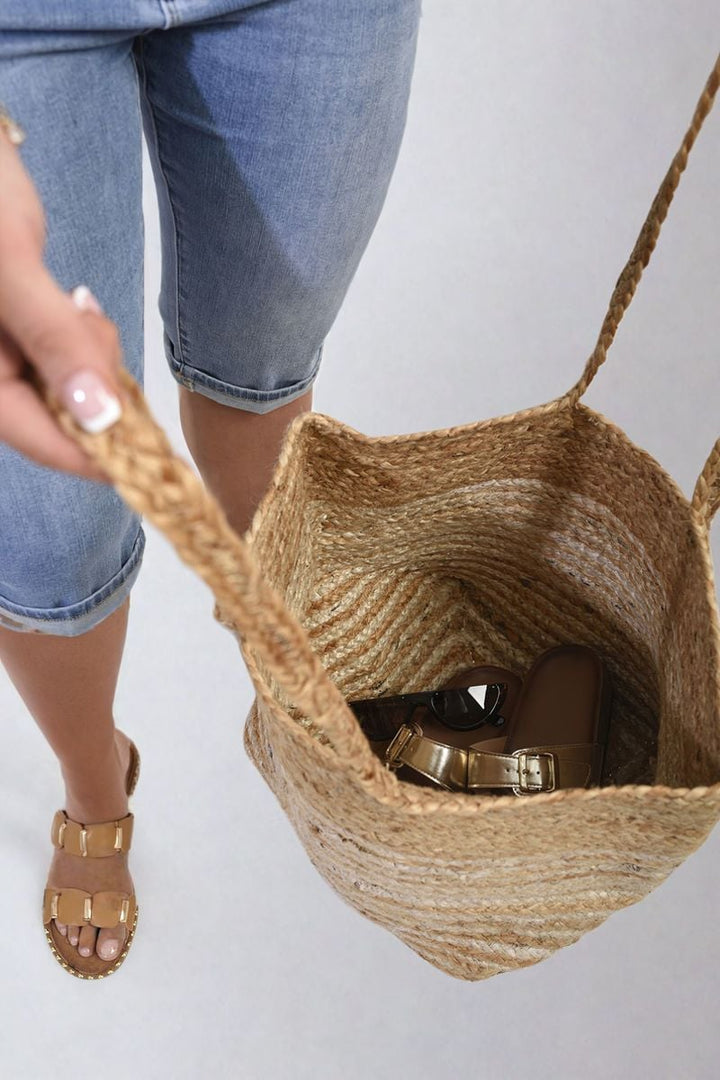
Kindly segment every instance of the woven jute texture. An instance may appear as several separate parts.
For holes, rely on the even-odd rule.
[[[214,617],[235,634],[257,693],[245,725],[245,747],[282,806],[316,868],[343,899],[449,975],[472,981],[536,963],[603,922],[613,911],[639,901],[701,844],[720,817],[720,634],[708,530],[720,500],[720,440],[714,445],[689,502],[664,469],[614,424],[579,401],[601,363],[647,263],[695,137],[717,91],[719,57],[612,297],[596,346],[578,383],[557,399],[522,412],[452,428],[371,438],[327,415],[306,411],[289,425],[272,480],[246,534],[240,538],[190,466],[174,454],[136,382],[123,370],[124,416],[103,434],[83,433],[48,390],[43,392],[58,421],[105,470],[126,502],[154,522],[215,594]],[[599,651],[616,687],[605,773],[600,786],[519,797],[456,793],[402,782],[374,756],[346,700],[436,687],[464,667],[491,662],[524,674],[539,652],[559,643],[583,643]]]

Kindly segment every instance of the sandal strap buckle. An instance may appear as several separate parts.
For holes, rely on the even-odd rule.
[[[518,783],[511,788],[516,795],[526,795],[539,792],[549,792],[556,789],[556,759],[555,754],[548,752],[533,752],[522,748],[511,753],[518,761]]]
[[[402,763],[399,758],[413,735],[422,735],[422,730],[417,723],[413,722],[410,724],[403,723],[398,729],[396,733],[388,745],[385,752],[385,764],[388,769],[393,770],[399,767]]]

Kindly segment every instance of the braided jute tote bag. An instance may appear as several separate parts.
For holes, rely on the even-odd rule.
[[[445,429],[370,438],[328,415],[305,411],[289,424],[269,487],[245,536],[239,537],[189,464],[174,454],[135,380],[123,370],[124,415],[103,434],[85,434],[49,391],[41,391],[58,422],[106,472],[125,501],[160,529],[215,595],[214,617],[235,634],[256,693],[245,725],[244,746],[279,801],[315,867],[344,900],[449,975],[473,981],[539,962],[650,892],[705,840],[720,816],[720,631],[708,531],[720,500],[720,438],[706,461],[689,502],[658,462],[614,424],[579,400],[603,361],[653,248],[695,138],[717,92],[720,56],[614,291],[596,346],[577,384],[556,399],[521,412]],[[372,751],[346,700],[435,688],[467,666],[489,662],[524,673],[541,650],[571,641],[595,648],[608,665],[616,689],[602,785],[521,796],[452,792],[400,781]]]

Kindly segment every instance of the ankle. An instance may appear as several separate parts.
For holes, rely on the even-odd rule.
[[[119,794],[114,796],[110,793],[104,792],[100,794],[79,792],[72,790],[66,784],[66,794],[64,808],[69,818],[83,824],[90,824],[121,819],[127,815],[129,809],[127,796]]]
[[[92,767],[76,768],[61,766],[65,789],[65,810],[69,817],[87,824],[124,817],[128,812],[128,798],[125,787],[125,779],[121,772],[121,763],[114,747],[108,761],[95,762]]]

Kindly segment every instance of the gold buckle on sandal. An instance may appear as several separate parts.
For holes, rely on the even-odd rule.
[[[407,744],[410,738],[415,734],[422,735],[422,730],[418,724],[414,722],[410,724],[402,724],[387,747],[385,753],[385,764],[388,769],[395,769],[403,763],[397,761],[398,757]]]
[[[512,756],[518,758],[518,785],[511,788],[516,795],[526,795],[539,792],[548,792],[556,789],[555,754],[548,752],[540,752],[534,753],[521,749],[513,752]],[[539,765],[540,777],[539,783],[527,782],[524,777],[529,773],[528,762],[530,758]]]

